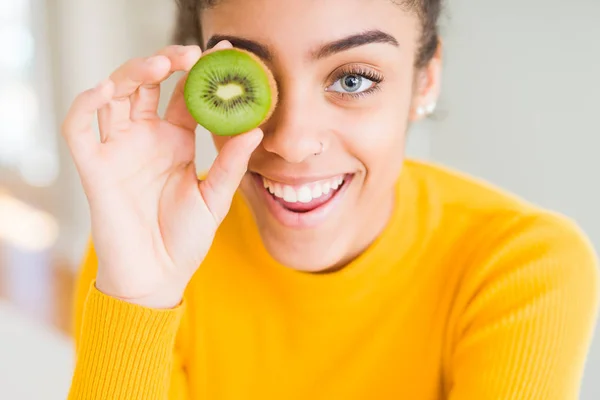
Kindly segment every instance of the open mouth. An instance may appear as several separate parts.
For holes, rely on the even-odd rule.
[[[286,225],[302,226],[311,225],[323,220],[335,207],[348,187],[354,174],[343,174],[318,181],[294,185],[290,185],[270,180],[258,174],[253,173],[257,185],[264,195],[268,207],[277,218]]]

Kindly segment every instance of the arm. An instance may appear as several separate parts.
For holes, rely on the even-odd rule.
[[[177,350],[178,329],[182,318],[184,304],[170,310],[157,310],[127,303],[101,293],[94,286],[97,262],[94,248],[90,245],[84,260],[75,290],[73,335],[76,348],[76,364],[68,400],[86,400],[112,398],[116,399],[147,400],[159,399],[180,400],[188,400],[186,379],[181,358]]]
[[[450,359],[449,400],[486,399],[506,400],[535,399],[575,400],[579,398],[579,388],[586,358],[591,342],[598,305],[598,273],[596,256],[583,235],[569,221],[553,216],[539,218],[523,224],[483,262],[477,272],[467,279],[466,284],[471,285],[470,298],[462,312],[457,325],[453,350]]]
[[[85,272],[79,286],[76,333],[78,355],[71,392],[71,399],[124,396],[128,399],[164,399],[168,391],[180,379],[169,378],[171,369],[180,370],[181,364],[173,354],[183,311],[185,290],[210,249],[217,230],[229,211],[232,200],[247,170],[249,159],[264,136],[260,128],[238,135],[227,142],[220,150],[203,181],[196,176],[194,140],[197,123],[187,109],[184,94],[187,74],[202,55],[199,46],[168,46],[149,57],[136,57],[125,62],[94,88],[79,93],[73,101],[61,126],[61,133],[67,144],[80,177],[89,207],[95,254],[89,256],[84,268],[98,269],[94,272]],[[177,71],[186,72],[178,81],[162,119],[158,114],[160,83]],[[232,48],[231,43],[222,41],[208,52]],[[92,126],[95,118],[99,124],[100,142]]]

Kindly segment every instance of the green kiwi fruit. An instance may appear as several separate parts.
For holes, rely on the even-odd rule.
[[[228,136],[235,135],[246,132],[262,124],[272,115],[278,100],[278,91],[273,75],[267,66],[255,55],[251,52],[236,48],[230,48],[212,52],[202,56],[191,69],[187,78],[184,90],[184,96],[187,108],[197,123],[215,135]]]

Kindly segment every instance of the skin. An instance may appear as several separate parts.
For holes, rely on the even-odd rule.
[[[420,26],[415,16],[386,0],[323,0],[313,7],[306,7],[306,3],[270,0],[230,0],[202,13],[204,38],[215,34],[241,36],[255,40],[269,47],[273,57],[267,64],[273,69],[280,91],[280,102],[271,119],[264,126],[229,139],[213,138],[219,152],[204,181],[198,181],[195,165],[195,141],[197,124],[187,110],[183,96],[185,72],[171,95],[164,117],[158,115],[161,83],[176,71],[188,72],[202,55],[199,46],[169,46],[148,57],[127,60],[94,88],[83,91],[74,99],[60,128],[75,163],[89,205],[93,243],[98,260],[96,288],[103,293],[128,302],[152,308],[172,308],[181,303],[187,285],[210,249],[215,233],[229,211],[234,194],[240,187],[256,218],[262,238],[273,257],[293,269],[316,272],[340,268],[369,245],[385,225],[394,204],[393,185],[400,173],[407,125],[417,118],[416,108],[436,101],[439,84],[440,53],[422,71],[413,69]],[[282,180],[351,173],[355,174],[341,203],[321,224],[310,230],[285,228],[269,214],[249,176],[252,171]],[[379,91],[359,99],[341,97],[328,77],[347,63],[378,71],[384,78]],[[308,55],[326,42],[375,28],[392,35],[399,46],[383,43],[369,44],[315,60]],[[204,54],[233,46],[230,42],[221,40]],[[96,137],[92,122],[97,116],[100,138]],[[323,154],[314,157],[321,143],[325,146]]]
[[[336,270],[344,266],[369,246],[385,226],[394,206],[394,185],[400,172],[405,148],[406,131],[410,123],[418,118],[415,112],[416,107],[434,102],[438,94],[441,59],[439,51],[426,68],[417,71],[414,67],[420,33],[420,22],[416,15],[389,1],[357,0],[326,0],[313,7],[303,2],[284,2],[276,0],[227,0],[214,7],[204,10],[201,16],[202,34],[207,41],[215,35],[224,35],[236,45],[236,37],[253,41],[269,49],[273,59],[263,60],[272,71],[278,83],[280,100],[274,114],[262,127],[264,139],[251,156],[248,172],[242,180],[241,189],[255,217],[263,242],[274,258],[290,268],[311,272]],[[322,224],[312,229],[293,229],[280,224],[267,209],[260,187],[255,184],[250,171],[286,183],[298,178],[327,177],[345,173],[355,174],[341,203]],[[379,71],[384,80],[378,86],[379,90],[358,98],[341,95],[342,87],[338,84],[335,91],[324,91],[335,83],[335,73],[345,66],[359,66],[363,69]],[[315,60],[310,55],[323,44],[372,29],[378,29],[394,37],[398,44],[370,43]],[[212,135],[218,150],[222,149],[228,139]],[[321,141],[325,145],[323,154],[315,156]]]

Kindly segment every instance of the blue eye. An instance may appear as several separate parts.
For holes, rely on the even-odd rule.
[[[346,93],[360,93],[369,90],[377,83],[367,78],[357,74],[349,74],[343,76],[326,90],[331,91]]]
[[[360,87],[363,79],[361,76],[353,75],[348,75],[342,78],[341,81],[341,87],[349,92],[353,92],[357,91]]]

